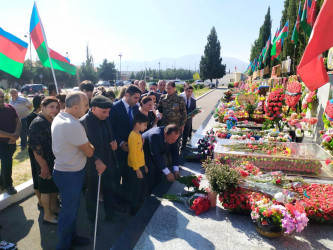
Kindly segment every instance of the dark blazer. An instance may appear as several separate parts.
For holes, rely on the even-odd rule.
[[[186,101],[187,103],[187,98],[185,101],[187,114],[188,114],[194,110],[196,109],[196,100],[191,97],[190,100],[191,100],[190,103],[190,107],[188,107]],[[185,126],[191,126],[192,122],[192,118],[188,118],[190,119],[187,119]]]
[[[124,104],[123,104],[122,100],[118,100],[120,101],[115,102],[110,110],[108,120],[110,120],[113,131],[113,134],[116,140],[118,145],[118,149],[116,151],[117,158],[118,162],[119,163],[124,166],[127,166],[127,157],[128,153],[124,151],[120,148],[120,144],[122,141],[127,142],[130,133],[133,129],[133,124],[131,127],[128,114]],[[133,108],[132,106],[133,117],[139,112],[139,108],[136,104]]]
[[[179,166],[179,151],[177,142],[173,144],[167,144],[164,137],[164,127],[156,127],[149,130],[142,134],[142,136],[144,139],[144,149],[145,157],[150,158],[155,166],[162,171],[166,167],[166,163],[164,158],[164,154],[168,152],[171,154],[172,160],[172,166]]]
[[[123,141],[127,142],[129,134],[133,130],[133,126],[134,125],[130,126],[129,117],[126,109],[124,104],[123,104],[122,100],[118,100],[120,101],[115,102],[110,110],[110,111],[108,119],[110,120],[112,127],[114,136],[118,144],[118,145]],[[139,109],[137,105],[136,105],[132,107],[133,117],[139,112]]]
[[[103,139],[100,123],[101,121],[92,113],[91,108],[86,115],[79,119],[81,123],[85,129],[89,142],[95,147],[94,156],[89,158],[87,160],[86,166],[95,166],[94,161],[95,163],[95,161],[94,157],[101,159],[107,166],[114,162],[113,155],[111,151],[111,148],[105,149],[103,147]],[[106,131],[110,136],[110,141],[111,143],[114,139],[112,130],[112,126],[110,120],[106,119],[105,121],[106,123],[106,127],[108,131]],[[108,159],[104,159],[103,154],[104,150],[106,150],[109,152],[108,157]]]

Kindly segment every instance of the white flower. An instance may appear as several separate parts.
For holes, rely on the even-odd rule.
[[[275,194],[274,197],[276,200],[276,201],[281,203],[284,202],[286,197],[285,196],[282,192],[279,192]]]

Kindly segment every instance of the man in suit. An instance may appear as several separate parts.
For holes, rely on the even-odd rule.
[[[147,166],[149,170],[147,175],[147,179],[150,193],[155,187],[162,179],[163,175],[165,175],[168,181],[172,182],[176,180],[179,176],[179,163],[180,159],[177,141],[180,135],[180,128],[174,124],[170,124],[165,127],[156,127],[149,130],[145,132],[142,136],[144,140],[144,147],[145,161]],[[170,154],[172,158],[173,174],[169,169],[165,160],[165,156],[166,152]]]
[[[116,151],[116,156],[120,169],[121,175],[118,176],[117,181],[117,185],[119,185],[119,192],[121,193],[127,190],[128,186],[127,183],[122,182],[122,190],[120,187],[120,180],[122,176],[126,176],[129,170],[127,163],[128,151],[128,137],[130,133],[133,129],[133,117],[140,111],[137,104],[140,98],[141,94],[141,90],[135,85],[130,85],[126,90],[124,98],[114,103],[112,107],[108,118],[111,122],[113,134],[117,142],[118,147]],[[127,177],[123,179],[128,179]]]
[[[194,110],[196,109],[196,100],[192,97],[193,93],[193,87],[189,85],[188,85],[186,89],[185,90],[185,95],[183,96],[185,100],[186,108],[186,113],[188,114]],[[188,137],[190,137],[191,130],[192,124],[192,120],[193,116],[191,116],[191,117],[187,119],[185,124],[183,134],[182,149],[183,151],[186,147]]]

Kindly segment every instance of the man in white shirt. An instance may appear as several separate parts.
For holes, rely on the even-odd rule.
[[[79,92],[72,92],[66,96],[65,104],[66,106],[65,111],[58,114],[53,121],[51,128],[52,136],[52,149],[55,156],[55,162],[53,174],[54,181],[59,190],[62,206],[58,220],[58,243],[56,249],[68,249],[74,245],[85,245],[91,241],[87,238],[81,237],[76,235],[76,216],[80,200],[81,192],[85,179],[85,165],[88,157],[92,157],[94,153],[94,148],[89,142],[84,128],[78,119],[85,114],[89,107],[89,103],[86,94]],[[95,166],[99,175],[106,169],[104,163]]]
[[[11,97],[10,100],[10,104],[15,107],[15,109],[20,119],[22,125],[20,134],[21,142],[21,150],[25,149],[27,145],[27,117],[30,113],[32,108],[32,104],[27,98],[20,96],[18,96],[18,91],[15,89],[11,89],[10,92]]]

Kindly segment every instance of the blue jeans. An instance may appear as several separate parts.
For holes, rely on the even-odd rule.
[[[54,182],[58,188],[62,204],[62,208],[59,215],[58,222],[58,243],[56,248],[57,250],[64,249],[68,250],[71,246],[71,243],[76,234],[76,220],[78,209],[80,202],[82,188],[85,180],[85,168],[80,171],[74,172],[66,172],[54,170],[53,175]]]
[[[21,119],[22,126],[20,134],[21,142],[21,149],[25,148],[27,145],[27,129],[28,131],[27,124],[27,118],[22,118],[24,119]]]

